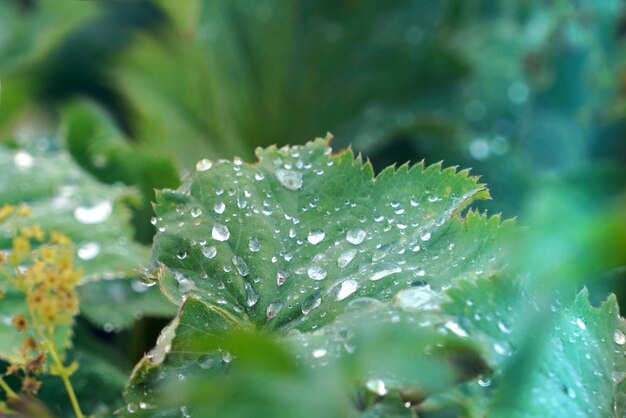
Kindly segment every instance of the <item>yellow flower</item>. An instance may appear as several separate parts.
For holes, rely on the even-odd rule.
[[[2,221],[9,217],[9,216],[13,214],[15,209],[14,206],[8,204],[1,207],[0,208],[0,221]]]
[[[22,332],[26,331],[28,327],[28,323],[25,316],[20,314],[16,315],[12,318],[12,323],[15,328],[18,332]]]
[[[33,224],[35,225],[22,227],[21,232],[22,235],[27,238],[33,238],[39,241],[43,241],[45,238],[45,234],[43,230],[39,224]]]
[[[71,239],[67,236],[57,231],[52,231],[51,233],[50,240],[53,244],[54,243],[62,245],[67,245],[71,244]]]
[[[31,215],[32,211],[31,210],[27,205],[23,204],[21,205],[15,209],[15,214],[19,216],[27,216]]]

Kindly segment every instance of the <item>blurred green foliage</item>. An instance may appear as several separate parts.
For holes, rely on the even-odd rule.
[[[85,385],[81,394],[91,411],[105,415],[120,404],[121,378],[142,353],[150,349],[163,323],[155,318],[176,313],[155,289],[142,286],[131,269],[149,264],[141,245],[150,245],[155,230],[150,221],[155,189],[178,188],[180,178],[193,170],[197,159],[243,157],[250,161],[257,146],[303,143],[328,131],[336,136],[334,148],[350,146],[370,159],[376,170],[409,160],[439,161],[473,168],[488,185],[495,200],[477,202],[475,207],[518,219],[528,230],[516,244],[512,267],[529,275],[524,290],[538,296],[538,311],[554,306],[596,316],[572,302],[584,285],[595,305],[614,291],[626,306],[626,107],[626,6],[619,0],[529,1],[466,0],[370,2],[361,0],[263,1],[230,0],[148,1],[0,0],[0,140],[9,148],[48,161],[44,155],[70,155],[73,161],[59,163],[58,173],[77,162],[89,175],[89,194],[107,196],[123,184],[136,189],[133,199],[121,199],[114,207],[123,223],[104,231],[67,228],[84,245],[93,234],[107,238],[121,234],[123,239],[111,247],[124,262],[125,278],[88,284],[81,287],[82,312],[75,357],[111,351],[101,364],[84,370],[82,383],[110,377],[106,402]],[[333,400],[321,416],[343,415],[349,406],[340,392],[345,376],[325,369],[286,371],[268,383],[263,359],[256,359],[255,368],[236,368],[227,386],[221,376],[201,377],[202,385],[182,385],[179,394],[191,406],[205,405],[203,384],[224,396],[215,416],[247,416],[254,406],[266,405],[268,414],[310,412],[320,405],[314,397],[303,396],[302,387],[311,387]],[[429,398],[419,416],[431,416],[428,408],[447,411],[440,416],[477,415],[498,409],[481,397],[485,389],[472,384]],[[51,199],[63,186],[52,176],[12,181],[15,166],[2,164],[0,204],[31,199],[30,191],[49,185]],[[372,405],[371,392],[349,393],[352,403],[370,406],[364,416],[407,416],[389,397]],[[527,351],[529,358],[544,362],[553,340],[549,320]],[[43,204],[36,216],[57,226],[63,216]],[[109,259],[99,258],[98,274],[110,275],[120,269]],[[545,318],[527,307],[518,307],[529,322]],[[250,403],[232,401],[255,389],[262,389]],[[70,417],[71,411],[61,400],[54,413]],[[508,376],[526,376],[513,361]],[[567,416],[586,416],[583,402]],[[276,403],[275,392],[288,390],[292,394]],[[262,336],[251,336],[255,344],[274,344]],[[51,406],[56,395],[41,395]],[[523,390],[515,402],[527,402]],[[615,309],[611,301],[600,309]]]

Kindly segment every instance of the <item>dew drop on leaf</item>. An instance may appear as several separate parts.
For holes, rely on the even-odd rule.
[[[258,294],[257,294],[249,283],[245,283],[244,287],[245,287],[247,299],[246,298],[246,303],[248,307],[252,307],[256,304],[259,299],[259,298]]]
[[[249,240],[248,245],[248,249],[252,252],[258,252],[260,249],[260,245],[259,240],[255,237],[251,237]]]
[[[214,207],[214,211],[218,214],[223,214],[223,213],[225,210],[225,205],[223,202],[219,201],[220,202],[215,203]]]
[[[358,281],[351,279],[347,279],[340,283],[340,288],[337,294],[336,299],[338,301],[344,300],[355,292],[358,288]]]
[[[303,181],[303,177],[301,172],[282,169],[275,170],[275,175],[278,181],[285,187],[290,190],[294,191],[298,190],[302,187]]]
[[[91,260],[95,258],[100,252],[100,247],[98,243],[93,242],[89,242],[78,248],[77,253],[78,257],[83,260]]]
[[[187,252],[182,250],[178,252],[176,256],[179,260],[182,260],[186,258],[187,256]]]
[[[238,256],[233,256],[232,261],[236,268],[238,273],[243,277],[247,276],[249,272],[248,266],[242,258]]]
[[[307,273],[309,277],[313,280],[319,281],[324,279],[327,275],[327,273],[322,267],[315,265],[313,265],[308,268]]]
[[[391,263],[382,262],[373,266],[372,273],[369,279],[372,281],[376,281],[382,279],[391,275],[402,271],[401,267],[395,264]]]
[[[266,311],[266,316],[268,320],[270,320],[277,316],[283,308],[283,304],[281,303],[273,303],[269,305],[268,304]]]
[[[200,172],[206,171],[212,168],[213,163],[208,159],[201,159],[203,160],[199,160],[196,164],[196,170]]]
[[[319,229],[313,229],[309,234],[307,240],[313,245],[315,245],[319,243],[325,238],[325,234],[323,230]]]
[[[314,358],[319,358],[323,357],[327,354],[327,350],[323,348],[320,348],[313,351],[312,354]]]
[[[212,229],[212,238],[215,240],[223,242],[224,241],[228,240],[230,236],[230,232],[227,226],[226,226],[222,224],[215,224]]]
[[[388,392],[388,391],[383,380],[379,379],[371,379],[367,381],[366,385],[367,389],[376,394],[380,396],[385,396]]]
[[[81,223],[86,224],[95,224],[103,222],[108,219],[111,214],[113,210],[112,202],[106,200],[97,203],[91,206],[80,206],[76,207],[74,211],[74,215],[75,219]]]
[[[202,251],[202,253],[206,258],[211,259],[215,257],[217,253],[217,251],[216,247],[212,246],[207,246],[209,247],[203,247],[201,251]]]
[[[199,217],[202,213],[202,209],[198,207],[197,208],[193,208],[190,213],[193,218],[195,218]]]
[[[355,257],[357,253],[357,249],[351,249],[344,252],[340,255],[339,256],[337,260],[337,264],[339,268],[345,268]]]
[[[626,342],[626,336],[621,330],[617,329],[618,330],[615,330],[613,338],[615,343],[619,345],[624,345]]]
[[[366,232],[363,229],[359,228],[353,228],[349,230],[348,230],[346,234],[346,240],[350,243],[354,245],[357,245],[362,243],[366,236]]]
[[[426,232],[421,235],[420,238],[423,241],[427,241],[431,238],[431,234],[430,232]]]
[[[468,334],[457,322],[449,320],[451,321],[446,321],[444,325],[445,327],[456,335],[460,337],[468,337]]]
[[[286,282],[288,275],[287,271],[279,270],[276,275],[276,284],[279,286],[281,286]]]

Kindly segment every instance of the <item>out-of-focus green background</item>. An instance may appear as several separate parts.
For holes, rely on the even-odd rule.
[[[603,300],[610,291],[616,292],[624,310],[626,293],[626,6],[619,0],[507,0],[399,0],[382,2],[365,0],[210,0],[160,1],[0,0],[0,136],[6,145],[47,149],[66,148],[80,165],[105,183],[121,182],[138,188],[143,198],[134,208],[133,224],[138,241],[149,245],[154,231],[150,223],[153,188],[177,187],[180,176],[191,171],[199,158],[231,158],[236,155],[253,161],[256,146],[299,144],[331,131],[335,149],[350,146],[370,159],[378,171],[389,164],[423,160],[471,168],[489,187],[494,200],[483,203],[481,209],[519,219],[518,224],[529,227],[530,245],[520,261],[556,283],[590,288],[592,300]],[[138,351],[150,345],[158,323],[139,345]]]

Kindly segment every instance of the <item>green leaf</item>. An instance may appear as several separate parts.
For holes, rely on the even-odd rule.
[[[22,226],[37,223],[47,232],[57,230],[70,237],[77,246],[77,262],[85,271],[84,281],[135,276],[134,268],[148,259],[147,249],[133,241],[128,209],[125,202],[133,196],[130,189],[119,186],[110,186],[99,183],[83,171],[63,152],[32,152],[0,148],[0,165],[4,168],[0,183],[0,204],[26,204],[32,209],[33,215],[22,219],[15,217],[0,224],[0,247],[8,248],[13,233]]]
[[[369,296],[389,301],[396,292],[415,284],[428,283],[434,291],[450,286],[453,279],[462,273],[488,274],[499,269],[501,262],[498,256],[503,245],[498,238],[511,232],[510,225],[472,213],[464,221],[459,214],[472,200],[488,197],[487,190],[465,171],[459,172],[436,165],[426,168],[421,164],[385,170],[374,179],[370,165],[355,159],[350,151],[330,156],[326,141],[320,139],[303,147],[258,150],[259,162],[254,165],[221,161],[189,178],[178,191],[164,190],[158,195],[156,208],[158,232],[154,242],[153,259],[164,266],[160,284],[167,296],[179,304],[188,294],[222,308],[234,316],[247,319],[265,329],[297,329],[304,331],[331,321],[351,299]],[[201,170],[212,163],[200,161],[198,166]]]
[[[304,146],[258,150],[259,163],[199,160],[196,173],[186,179],[178,191],[164,190],[156,197],[157,232],[153,248],[153,260],[160,265],[159,284],[169,299],[183,306],[181,313],[163,333],[154,351],[135,369],[127,395],[132,410],[150,388],[163,386],[170,379],[198,369],[199,356],[215,356],[216,351],[232,344],[230,335],[239,329],[259,329],[276,333],[304,365],[325,367],[338,361],[345,373],[382,398],[393,389],[393,396],[408,396],[416,402],[428,394],[486,371],[485,363],[459,327],[437,312],[444,290],[454,285],[456,277],[490,275],[502,269],[503,238],[513,236],[512,224],[470,212],[463,218],[463,211],[473,200],[489,197],[487,190],[465,171],[442,170],[441,165],[389,168],[374,178],[372,169],[349,151],[332,156],[327,140],[319,139]],[[370,368],[371,364],[387,361],[388,370]],[[354,343],[358,354],[351,356],[349,346]]]
[[[483,351],[497,373],[490,378],[485,377],[480,385],[474,382],[475,390],[469,392],[473,398],[488,395],[491,399],[485,410],[472,416],[532,417],[557,415],[562,416],[621,416],[623,406],[616,403],[622,392],[620,385],[626,376],[626,361],[622,347],[626,342],[626,323],[620,316],[614,295],[596,309],[589,304],[587,290],[580,291],[573,302],[556,301],[549,310],[539,310],[540,303],[531,302],[533,298],[523,292],[518,285],[499,276],[484,280],[459,282],[459,286],[447,292],[452,301],[443,307],[444,312],[459,316],[471,339],[484,346]],[[479,404],[468,399],[467,404]]]
[[[171,318],[176,315],[176,307],[169,302],[156,287],[148,287],[137,278],[129,280],[127,279],[107,280],[87,283],[79,287],[79,298],[81,302],[81,314],[93,324],[101,327],[107,331],[119,330],[131,327],[135,320],[145,317]]]

